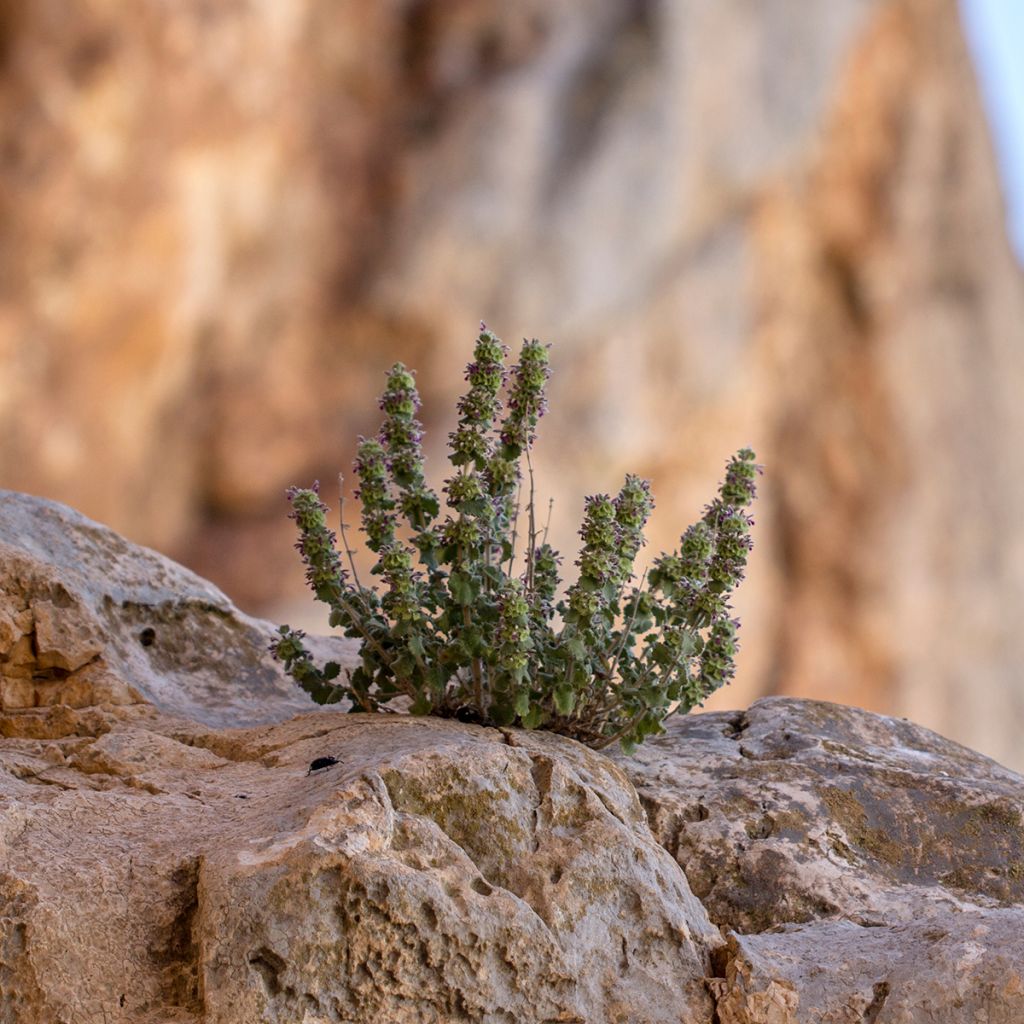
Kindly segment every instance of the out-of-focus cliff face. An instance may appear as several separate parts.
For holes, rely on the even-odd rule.
[[[766,689],[865,705],[912,717],[1012,762],[1024,703],[1024,635],[1015,622],[1024,603],[1024,536],[1014,517],[1024,502],[1024,284],[1007,246],[989,141],[953,0],[832,0],[828,3],[675,0],[440,0],[387,4],[331,0],[24,3],[0,2],[0,485],[63,499],[135,538],[175,552],[250,603],[302,584],[283,517],[282,487],[347,464],[355,431],[373,431],[381,371],[396,357],[418,366],[438,472],[450,407],[479,317],[510,338],[526,332],[555,342],[552,405],[538,452],[541,493],[555,493],[561,543],[569,547],[582,493],[617,487],[626,468],[655,478],[655,544],[666,545],[699,510],[731,449],[751,442],[767,466],[753,567],[738,609],[745,619],[741,680],[717,703],[742,704]]]

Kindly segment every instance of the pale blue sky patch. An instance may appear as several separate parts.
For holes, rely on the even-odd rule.
[[[1024,263],[1024,0],[961,0],[962,18],[973,54],[991,126],[1000,169],[1011,237],[1019,259]]]

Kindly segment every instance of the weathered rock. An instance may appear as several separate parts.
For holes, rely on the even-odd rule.
[[[58,505],[6,493],[0,496],[0,614],[4,675],[40,694],[37,705],[0,708],[0,1018],[26,1024],[362,1024],[366,1022],[841,1024],[1016,1022],[1024,1012],[1024,778],[919,726],[836,705],[779,698],[759,701],[745,713],[710,713],[679,720],[632,758],[606,758],[562,737],[396,715],[290,714],[292,697],[264,653],[268,624],[246,619],[203,580]],[[168,643],[161,661],[139,661],[132,647],[142,621]],[[247,713],[268,722],[242,729],[222,725]],[[207,638],[232,649],[232,661],[210,654]],[[327,756],[337,762],[312,773],[312,762]]]
[[[705,1022],[712,1006],[705,985],[710,952],[723,944],[672,858],[653,838],[626,776],[603,758],[557,737],[513,747],[500,732],[433,720],[318,712],[263,729],[211,733],[138,706],[129,719],[104,714],[102,735],[47,741],[1,740],[5,852],[0,894],[7,909],[0,944],[0,1002],[23,1024],[89,1021],[202,1021],[206,1024],[249,1024],[256,1021],[596,1021]],[[341,764],[307,776],[311,759],[329,753]]]
[[[279,720],[315,706],[286,676],[267,651],[274,626],[240,613],[218,589],[165,557],[134,544],[61,504],[0,490],[0,729],[6,734],[48,736],[77,730],[75,710],[102,704],[125,705],[143,702],[209,725],[240,725]],[[351,645],[341,640],[315,640],[319,654],[347,663],[352,659]]]
[[[970,1022],[989,1024],[1016,1024],[1024,1018],[1024,937],[1021,908],[988,910],[945,916],[940,923],[927,921],[888,928],[865,928],[844,920],[783,929],[777,932],[731,937],[727,974],[717,1006],[719,1024],[912,1024],[921,1020],[934,1024]]]
[[[558,497],[553,531],[569,550],[583,494],[617,487],[626,469],[654,476],[659,508],[651,530],[666,545],[700,511],[730,449],[752,442],[768,465],[753,570],[741,600],[747,640],[735,704],[768,691],[830,697],[912,717],[1008,761],[1020,755],[1009,706],[1021,707],[1023,564],[1010,526],[1023,503],[1024,287],[1007,245],[992,154],[954,0],[831,0],[821,3],[678,0],[433,0],[390,4],[345,0],[109,5],[40,0],[2,7],[0,32],[0,482],[60,499],[204,570],[241,601],[266,603],[301,591],[281,490],[347,468],[355,435],[376,428],[372,398],[392,358],[418,365],[435,460],[451,424],[450,400],[479,317],[512,339],[525,331],[556,343],[552,411],[537,458],[541,489]]]
[[[303,1021],[706,1021],[712,1005],[705,983],[712,951],[724,944],[674,860],[653,838],[634,790],[618,766],[566,739],[528,736],[521,744],[499,731],[404,716],[352,716],[333,710],[292,717],[311,706],[266,654],[271,625],[241,615],[220,592],[179,566],[54,503],[0,491],[0,679],[0,855],[0,1015],[23,1024]],[[345,643],[318,641],[319,655],[351,656]],[[309,775],[311,762],[325,755],[341,762]],[[231,722],[276,722],[247,730],[220,728]]]
[[[800,1022],[1020,1020],[1024,1008],[1024,779],[990,760],[914,724],[822,702],[769,697],[742,713],[710,713],[674,721],[666,736],[647,742],[633,758],[617,758],[634,781],[655,835],[673,853],[714,922],[731,934],[718,1008],[722,1024],[786,1024]],[[986,1006],[993,1016],[975,1016]]]
[[[1024,792],[1020,776],[917,725],[835,705],[784,698],[765,698],[743,713],[709,713],[674,721],[667,735],[645,744],[633,758],[622,760],[641,796],[656,836],[677,858],[716,923],[746,933],[757,933],[780,924],[841,917],[868,927],[912,920],[965,907],[1024,903]]]

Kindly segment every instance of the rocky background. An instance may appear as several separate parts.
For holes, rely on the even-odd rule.
[[[552,407],[538,455],[541,493],[556,496],[555,536],[570,551],[583,493],[615,488],[627,468],[653,477],[659,505],[654,541],[668,545],[706,500],[731,449],[751,442],[768,468],[758,517],[756,557],[740,603],[746,646],[729,707],[763,693],[814,696],[907,715],[1018,766],[1017,737],[1024,714],[1024,540],[1016,520],[1024,502],[1024,281],[1008,249],[991,149],[954,0],[773,0],[755,5],[737,0],[408,0],[142,1],[0,2],[0,486],[58,498],[209,575],[249,610],[282,615],[302,590],[281,490],[348,465],[355,434],[376,428],[372,396],[395,357],[419,367],[437,472],[460,370],[480,317],[511,341],[524,333],[555,342]]]

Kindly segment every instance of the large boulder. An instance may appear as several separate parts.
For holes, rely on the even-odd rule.
[[[271,727],[212,732],[141,707],[130,717],[97,712],[95,735],[0,742],[4,853],[0,900],[7,909],[0,925],[0,1005],[21,1024],[168,1021],[238,1024],[257,1022],[600,1021],[703,1024],[711,1019],[710,954],[724,944],[672,857],[653,838],[631,785],[617,766],[568,740],[543,736],[515,746],[501,732],[430,719],[314,712]],[[309,774],[313,759],[329,756],[340,762]]]
[[[801,699],[764,699],[745,711],[680,718],[633,756],[598,754],[564,737],[402,715],[312,710],[265,654],[270,624],[245,618],[204,581],[67,509],[21,495],[4,494],[0,503],[0,693],[0,1019],[26,1024],[360,1024],[364,1022],[594,1024],[798,1024],[1014,1022],[1024,1019],[1024,778],[909,721]],[[352,657],[346,645],[320,639],[319,654]]]
[[[311,705],[266,654],[271,625],[242,616],[217,590],[180,567],[63,507],[5,492],[0,495],[0,674],[2,689],[0,763],[0,1011],[23,1024],[166,1021],[243,1024],[259,1021],[585,1021],[703,1022],[710,1018],[710,955],[724,943],[675,862],[652,835],[634,790],[618,766],[571,741],[549,736],[522,736],[440,720],[309,711]],[[348,647],[321,640],[320,651],[349,656]],[[338,761],[310,774],[311,763],[326,756]],[[247,722],[278,723],[241,729],[224,726]]]
[[[822,702],[767,697],[744,712],[702,714],[673,722],[666,735],[648,742],[631,758],[617,757],[636,786],[654,834],[684,868],[691,887],[730,941],[721,969],[719,1016],[724,1024],[785,1024],[789,1022],[1019,1020],[1024,1016],[1024,779],[993,761],[907,721]],[[975,1017],[983,1006],[991,1017]]]
[[[211,725],[237,725],[279,720],[316,706],[292,684],[268,653],[273,624],[243,615],[216,587],[154,551],[136,545],[63,505],[0,489],[0,731],[37,735],[74,728],[74,710],[102,704],[128,705],[140,702]],[[318,652],[346,664],[352,661],[352,648],[341,640],[313,641]]]

